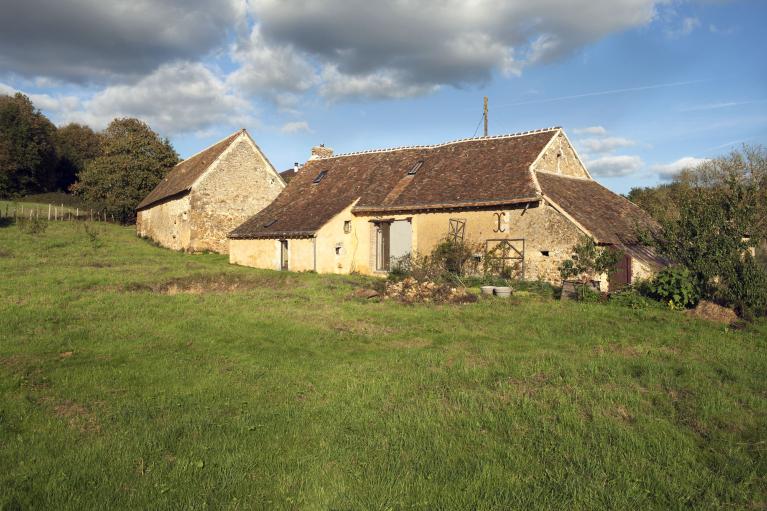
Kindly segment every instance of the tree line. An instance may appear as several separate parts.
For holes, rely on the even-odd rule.
[[[0,199],[16,199],[27,195],[57,191],[76,194],[84,205],[106,212],[122,222],[129,222],[135,219],[135,207],[179,161],[179,157],[167,138],[162,138],[144,122],[134,118],[114,119],[103,132],[97,132],[84,125],[73,123],[58,127],[36,108],[28,97],[20,93],[13,95],[0,95]]]

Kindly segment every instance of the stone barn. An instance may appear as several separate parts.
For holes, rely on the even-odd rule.
[[[139,236],[151,238],[164,247],[193,252],[204,251],[228,253],[228,233],[233,229],[271,203],[285,187],[285,183],[278,173],[247,132],[243,129],[178,164],[168,174],[137,207],[137,232]]]
[[[649,228],[657,225],[641,208],[595,182],[560,127],[516,134],[460,140],[429,146],[408,147],[335,155],[324,147],[315,148],[313,157],[299,169],[284,191],[273,203],[230,233],[230,263],[272,269],[342,273],[387,274],[395,259],[410,253],[427,254],[444,239],[459,239],[472,243],[478,259],[489,253],[501,258],[523,278],[559,282],[558,268],[585,234],[600,244],[622,247],[626,254],[614,284],[621,285],[654,272],[659,262],[648,248],[638,244],[636,228]]]

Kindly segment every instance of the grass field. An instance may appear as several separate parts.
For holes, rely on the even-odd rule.
[[[0,229],[0,508],[11,509],[660,509],[765,509],[767,498],[767,323],[736,331],[661,309],[633,310],[610,305],[561,303],[534,294],[510,300],[490,299],[467,305],[415,306],[350,299],[351,292],[368,281],[360,277],[278,273],[229,266],[225,256],[176,254],[135,238],[132,229],[100,224],[86,231],[82,223],[53,223],[41,236],[26,235],[13,225]]]

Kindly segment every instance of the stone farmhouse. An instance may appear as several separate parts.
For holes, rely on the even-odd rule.
[[[614,277],[620,285],[652,273],[659,263],[650,250],[638,244],[635,227],[654,227],[654,221],[636,205],[600,185],[591,176],[561,128],[552,128],[516,134],[468,139],[434,145],[377,150],[334,156],[327,147],[314,148],[312,158],[301,167],[277,200],[230,233],[230,263],[261,268],[336,273],[386,274],[395,258],[410,253],[427,254],[445,238],[463,239],[491,253],[500,254],[526,278],[559,282],[558,267],[585,234],[600,244],[622,247],[626,255]]]
[[[161,245],[173,249],[193,252],[208,251],[227,253],[229,232],[272,202],[285,187],[285,183],[278,173],[247,132],[243,129],[178,164],[137,207],[137,232],[139,236],[151,238]]]

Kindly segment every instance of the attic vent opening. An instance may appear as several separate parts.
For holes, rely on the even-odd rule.
[[[277,222],[277,219],[274,219],[270,221],[263,225],[264,228],[267,228],[273,225]]]
[[[407,175],[412,176],[416,174],[419,169],[420,169],[424,162],[423,160],[418,160],[414,165],[407,173]]]
[[[316,184],[320,183],[325,176],[327,175],[327,171],[325,170],[323,170],[314,178],[313,183]]]

